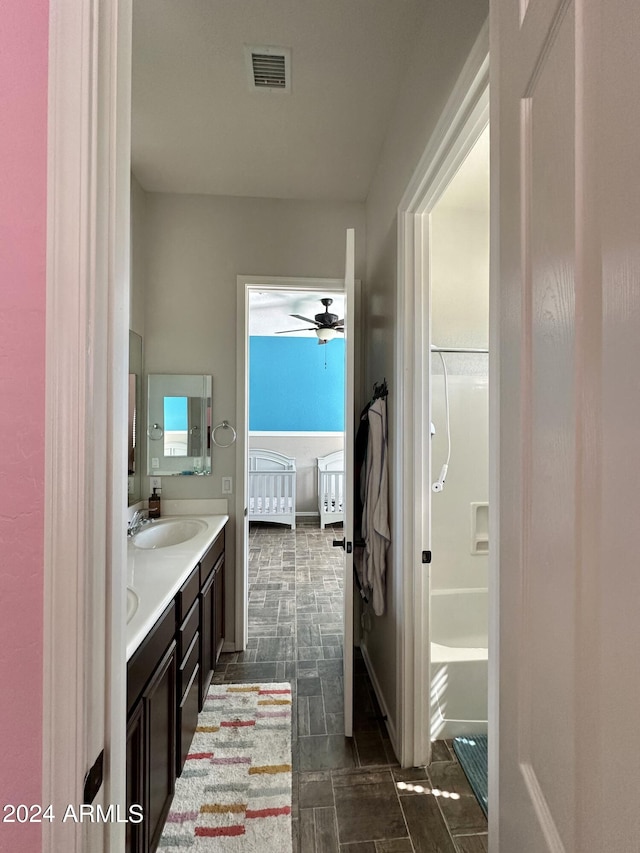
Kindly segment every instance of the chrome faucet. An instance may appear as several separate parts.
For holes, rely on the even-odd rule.
[[[136,534],[144,524],[151,523],[153,520],[148,518],[148,509],[140,509],[135,511],[127,526],[127,535],[132,536]]]

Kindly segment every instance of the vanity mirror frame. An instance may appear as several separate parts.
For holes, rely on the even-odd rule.
[[[149,374],[147,378],[147,415],[146,419],[147,475],[155,477],[194,475],[209,476],[212,471],[211,442],[212,420],[212,377],[208,375],[166,374]],[[184,421],[177,425],[171,421],[177,417]]]

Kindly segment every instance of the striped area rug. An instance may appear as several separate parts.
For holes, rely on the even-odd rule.
[[[182,774],[177,780],[175,794],[158,850],[164,853],[192,851],[218,851],[226,853],[289,853],[292,849],[291,824],[292,784],[291,749],[291,718],[292,708],[291,685],[287,683],[255,685],[215,685],[210,688]]]

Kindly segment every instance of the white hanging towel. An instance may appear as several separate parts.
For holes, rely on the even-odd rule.
[[[385,590],[386,554],[390,543],[389,514],[388,455],[387,430],[387,409],[385,397],[380,397],[373,402],[368,411],[369,431],[365,465],[365,489],[362,526],[362,532],[365,545],[364,571],[366,585],[373,591],[372,602],[375,615],[382,615],[385,611],[386,594]]]

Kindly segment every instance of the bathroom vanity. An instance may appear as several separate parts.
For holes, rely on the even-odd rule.
[[[127,630],[127,805],[141,804],[145,818],[141,824],[127,824],[126,853],[151,853],[157,847],[174,791],[176,776],[181,773],[222,645],[224,634],[224,572],[226,515],[204,516],[190,518],[174,517],[149,526],[133,537],[128,546],[128,581],[138,600],[137,609],[130,615]],[[183,535],[189,538],[177,542]]]

